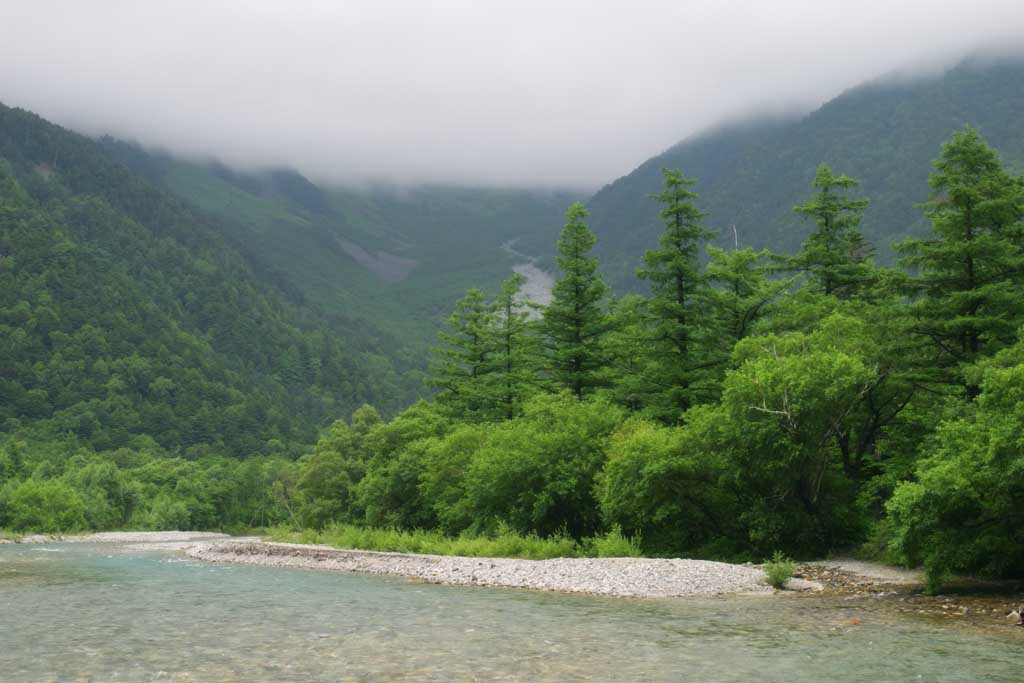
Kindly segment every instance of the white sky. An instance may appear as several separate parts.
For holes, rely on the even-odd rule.
[[[1024,0],[700,1],[492,1],[394,2],[366,0],[306,1],[0,0],[0,103],[28,108],[58,123],[91,134],[108,133],[189,156],[214,157],[239,166],[290,165],[319,181],[349,183],[383,180],[401,183],[439,182],[592,188],[610,181],[688,135],[721,120],[755,112],[806,111],[858,83],[896,69],[921,69],[947,65],[978,49],[1008,50],[1024,44]]]

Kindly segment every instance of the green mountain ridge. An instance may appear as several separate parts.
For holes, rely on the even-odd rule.
[[[0,106],[0,356],[0,430],[31,438],[60,435],[105,450],[151,441],[174,452],[197,455],[213,450],[235,455],[292,451],[313,440],[322,425],[367,401],[393,411],[413,401],[420,387],[409,388],[402,366],[380,352],[395,342],[364,321],[303,303],[266,277],[225,227],[111,160],[94,141],[54,125],[29,112]]]
[[[618,290],[630,291],[640,287],[634,273],[644,250],[655,245],[660,227],[657,205],[645,197],[659,187],[661,167],[677,168],[697,180],[698,206],[708,213],[707,224],[718,232],[720,245],[731,246],[735,238],[740,245],[792,253],[813,227],[791,211],[809,193],[816,168],[823,163],[862,182],[858,194],[871,200],[862,225],[864,234],[876,247],[880,263],[892,262],[891,242],[926,233],[928,225],[915,205],[927,199],[930,164],[952,132],[970,124],[1016,168],[1024,165],[1024,59],[968,60],[938,76],[909,79],[884,78],[850,89],[806,116],[787,120],[755,120],[714,129],[683,141],[598,191],[588,202],[603,268]]]

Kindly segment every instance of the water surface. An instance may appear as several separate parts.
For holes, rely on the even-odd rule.
[[[984,632],[898,614],[874,601],[789,597],[643,600],[565,595],[520,590],[436,586],[389,578],[300,570],[204,564],[164,552],[141,552],[90,543],[46,546],[0,546],[0,680],[9,683],[24,681],[231,681],[511,680],[788,681],[1024,681],[1024,629]],[[859,626],[832,623],[859,618]]]

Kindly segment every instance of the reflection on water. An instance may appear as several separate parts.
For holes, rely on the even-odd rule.
[[[291,570],[202,564],[159,552],[132,552],[102,546],[68,545],[54,553],[37,546],[0,546],[0,678],[4,681],[331,681],[402,680],[904,681],[1022,681],[1024,651],[1017,629],[990,635],[900,616],[873,603],[800,597],[669,600],[629,600],[511,590],[412,584],[399,579]],[[860,626],[836,626],[832,621],[861,620]]]

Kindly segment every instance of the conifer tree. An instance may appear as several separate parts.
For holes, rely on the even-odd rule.
[[[683,413],[709,390],[702,383],[702,378],[707,374],[708,362],[702,355],[701,341],[708,323],[702,297],[707,291],[707,281],[700,268],[699,254],[705,240],[714,234],[700,223],[704,215],[692,202],[698,197],[690,188],[696,181],[685,177],[677,170],[663,169],[664,190],[650,197],[663,204],[660,214],[665,222],[665,230],[659,239],[660,248],[646,251],[643,260],[645,265],[637,275],[651,283],[651,295],[648,305],[651,362],[649,366],[649,380],[655,394],[652,398],[652,411],[666,421],[678,421]]]
[[[727,250],[709,245],[707,251],[709,259],[706,269],[708,281],[715,286],[706,292],[705,299],[714,316],[715,353],[717,354],[719,367],[724,366],[735,344],[752,333],[754,326],[765,314],[767,306],[792,284],[791,279],[769,279],[768,274],[770,268],[767,262],[771,255],[767,250],[758,251],[748,248]]]
[[[579,399],[603,382],[599,372],[604,364],[602,338],[607,330],[607,321],[601,305],[608,288],[597,273],[597,261],[590,253],[597,240],[585,222],[588,211],[577,201],[566,211],[567,221],[558,240],[557,264],[561,274],[552,291],[552,301],[544,310],[544,328],[550,353],[551,375],[556,386],[566,388]]]
[[[956,369],[1013,343],[1024,316],[1024,181],[1007,173],[996,152],[986,144],[977,131],[969,128],[956,133],[944,146],[929,182],[934,193],[923,209],[933,225],[933,237],[910,240],[897,245],[902,265],[916,273],[910,280],[910,293],[917,298],[911,310],[915,319],[914,330],[927,340],[931,349],[926,364],[940,372],[940,381],[960,383],[969,389]]]
[[[487,387],[487,400],[491,405],[495,417],[499,419],[511,419],[518,415],[523,399],[530,393],[535,381],[535,373],[538,350],[534,327],[529,319],[535,307],[521,297],[521,289],[524,277],[516,273],[503,282],[500,295],[492,305],[491,349]]]
[[[482,379],[490,369],[492,345],[490,330],[493,320],[492,311],[480,289],[472,288],[457,304],[444,329],[438,335],[442,345],[432,350],[436,359],[431,369],[430,384],[440,389],[437,400],[454,413],[468,420],[480,419],[486,407],[485,392]]]
[[[794,212],[814,220],[818,227],[803,244],[800,253],[786,260],[788,270],[804,272],[809,275],[813,286],[821,293],[843,299],[854,298],[870,280],[872,271],[870,262],[871,248],[857,228],[868,205],[868,200],[850,198],[847,193],[859,185],[858,181],[844,175],[836,176],[828,166],[823,164],[818,168],[813,184],[816,192],[810,200],[793,208]]]

